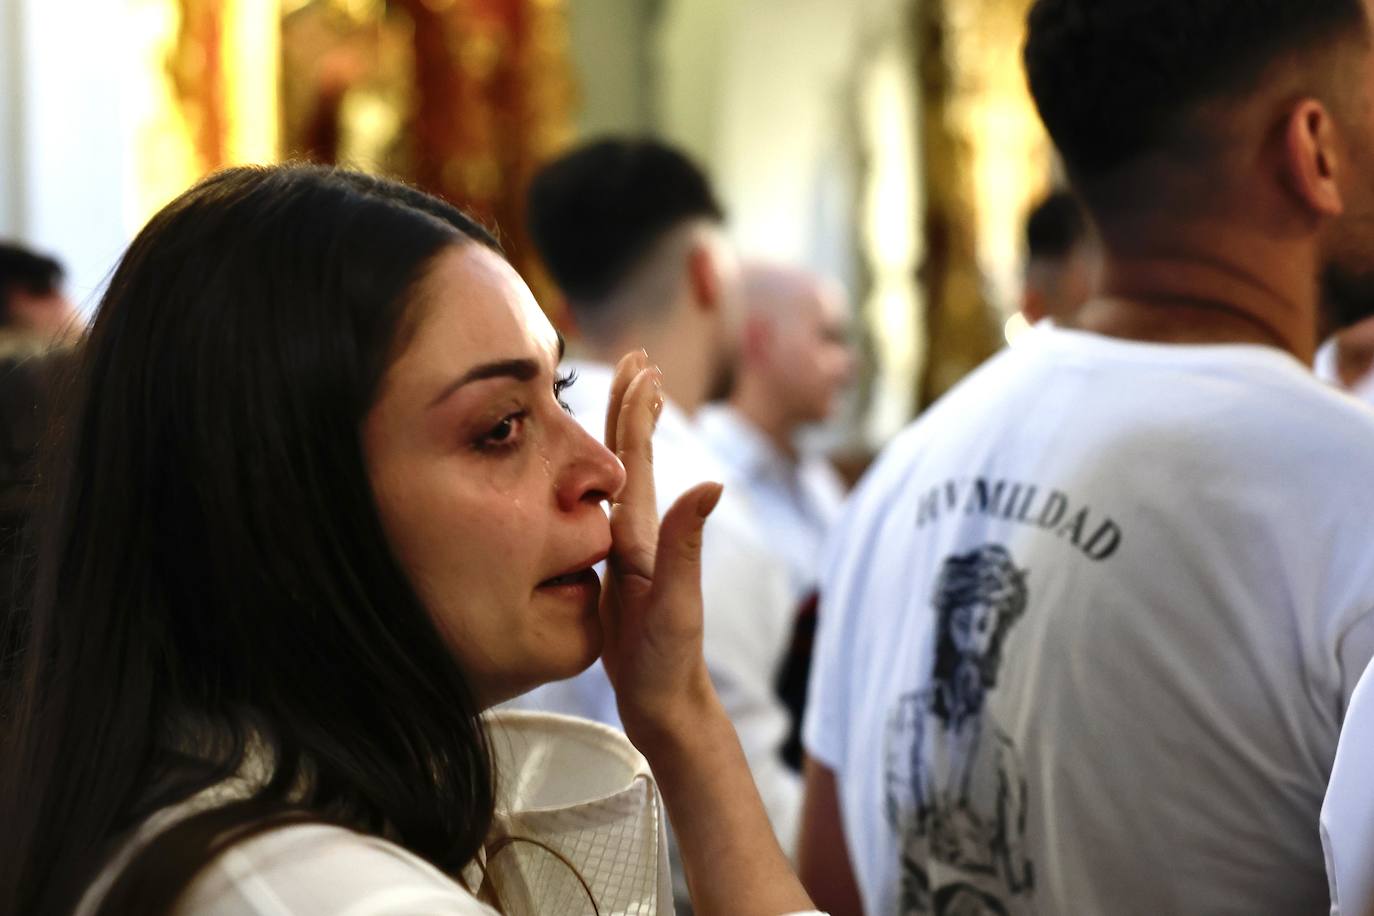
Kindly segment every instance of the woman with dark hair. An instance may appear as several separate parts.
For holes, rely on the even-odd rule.
[[[38,579],[0,779],[0,914],[492,913],[591,905],[591,913],[667,911],[655,779],[678,836],[698,912],[779,913],[811,906],[779,850],[700,657],[699,538],[720,489],[707,483],[686,494],[657,526],[649,466],[650,436],[660,403],[657,372],[640,353],[621,361],[607,425],[609,450],[585,435],[559,404],[561,342],[487,234],[452,207],[406,187],[348,172],[294,166],[219,172],[158,213],[123,256],[85,343],[42,524]],[[627,733],[654,769],[608,732],[551,717],[489,717],[482,711],[537,684],[575,674],[600,655],[614,683]],[[540,897],[558,873],[570,895]],[[609,559],[604,592],[592,566]],[[593,796],[577,807],[567,782]]]

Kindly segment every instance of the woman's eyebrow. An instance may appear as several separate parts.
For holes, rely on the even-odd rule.
[[[462,387],[473,382],[497,378],[510,378],[520,381],[529,381],[538,376],[541,370],[539,362],[533,359],[523,358],[515,358],[484,363],[470,369],[461,376],[443,388],[430,404],[431,407],[436,406]]]
[[[538,361],[527,358],[514,358],[481,364],[471,369],[445,387],[431,403],[430,407],[436,406],[462,387],[473,382],[495,378],[511,378],[521,382],[529,381],[538,376],[540,369]],[[557,342],[557,354],[555,365],[561,363],[566,351],[566,341],[561,332],[556,332]]]

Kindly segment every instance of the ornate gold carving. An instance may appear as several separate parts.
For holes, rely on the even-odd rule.
[[[1050,171],[1050,151],[1024,86],[1019,58],[1029,0],[922,0],[912,7],[920,98],[925,250],[921,279],[926,295],[927,360],[918,385],[918,404],[927,406],[1002,345],[1002,326],[1011,308],[1021,223],[1030,201],[1044,190]]]

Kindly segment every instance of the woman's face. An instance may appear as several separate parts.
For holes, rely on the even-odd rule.
[[[560,340],[516,272],[498,255],[474,242],[451,247],[434,260],[410,308],[414,331],[384,377],[378,399],[363,423],[363,447],[380,516],[395,555],[439,627],[484,706],[503,701],[541,683],[573,676],[597,658],[602,639],[597,612],[600,587],[592,566],[606,557],[612,541],[602,502],[621,489],[625,471],[616,457],[579,426],[558,403]]]

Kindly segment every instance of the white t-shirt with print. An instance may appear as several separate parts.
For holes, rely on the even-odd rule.
[[[809,752],[836,773],[850,855],[868,913],[1316,913],[1328,907],[1318,815],[1349,697],[1374,648],[1374,414],[1319,384],[1298,361],[1275,349],[1244,345],[1180,346],[1134,343],[1043,326],[981,368],[894,442],[853,498],[830,546],[822,586],[821,624],[805,736]]]

